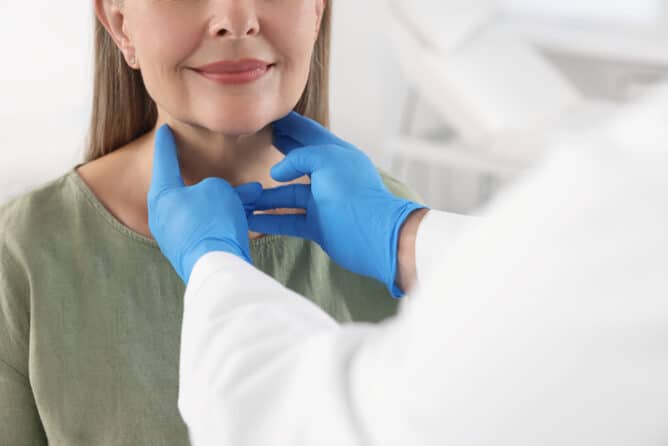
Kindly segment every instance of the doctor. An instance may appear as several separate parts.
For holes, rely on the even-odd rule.
[[[589,137],[557,149],[480,220],[458,235],[469,222],[390,196],[365,154],[311,121],[293,114],[274,124],[277,145],[287,157],[272,170],[273,178],[285,182],[308,173],[313,183],[264,191],[255,183],[236,190],[219,178],[185,188],[180,177],[176,148],[170,130],[164,127],[157,133],[153,180],[148,199],[151,230],[166,256],[187,284],[182,336],[179,406],[195,446],[219,444],[252,445],[665,445],[668,441],[668,220],[668,155],[665,149],[668,88],[653,103],[637,111],[602,136]],[[419,275],[420,283],[404,301],[399,316],[381,325],[339,325],[317,307],[252,267],[247,234],[249,227],[257,231],[312,239],[345,268],[382,280],[398,297]],[[252,215],[253,209],[304,208],[305,216]]]

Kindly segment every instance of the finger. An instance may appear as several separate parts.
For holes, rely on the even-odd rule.
[[[246,183],[236,187],[235,190],[239,196],[241,200],[244,205],[252,204],[258,200],[261,196],[263,192],[262,184],[255,182],[250,183]]]
[[[166,189],[180,187],[184,187],[184,183],[180,172],[180,168],[178,160],[176,143],[171,129],[166,124],[157,131],[155,138],[155,144],[152,179],[150,189],[152,192],[157,193]]]
[[[284,137],[289,137],[297,143],[302,146],[335,144],[336,145],[346,145],[346,143],[337,137],[319,123],[303,116],[293,111],[285,117],[273,123],[274,139],[277,143],[288,142]],[[277,148],[286,154],[295,149],[294,145],[286,144],[284,149],[277,145]]]
[[[308,227],[305,215],[268,215],[263,214],[259,215],[253,215],[249,216],[249,228],[253,231],[263,234],[278,235],[303,238],[303,239],[312,240],[312,237]]]
[[[270,189],[264,190],[259,198],[254,203],[255,210],[290,209],[306,209],[311,198],[311,189],[310,185],[296,184]]]
[[[305,175],[311,175],[323,165],[323,161],[324,149],[321,147],[311,146],[307,146],[292,150],[283,160],[271,168],[271,175],[276,181],[283,182],[292,181]]]

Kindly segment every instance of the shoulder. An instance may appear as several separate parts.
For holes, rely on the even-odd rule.
[[[72,190],[71,177],[75,174],[71,171],[66,174],[39,187],[27,193],[17,197],[0,206],[0,227],[3,233],[28,226],[32,223],[38,222],[55,214],[62,212],[64,204],[72,198]]]
[[[54,236],[62,225],[68,223],[63,220],[63,216],[67,214],[72,207],[74,197],[71,179],[72,171],[6,203],[0,207],[0,256],[4,258],[29,245],[33,244],[35,239],[49,235]]]
[[[395,178],[385,171],[379,168],[377,168],[386,187],[395,195],[401,198],[409,200],[420,203],[424,203],[423,198],[413,189],[407,185]]]

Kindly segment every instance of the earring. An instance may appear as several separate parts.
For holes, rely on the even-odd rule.
[[[131,56],[128,62],[130,66],[131,65],[133,68],[136,64],[136,56],[132,55],[134,56]]]

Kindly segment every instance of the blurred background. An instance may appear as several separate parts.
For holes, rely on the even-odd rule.
[[[668,73],[668,3],[662,0],[365,0],[334,0],[334,21],[331,94],[332,130],[368,152],[379,166],[413,186],[432,207],[472,214],[521,172],[549,141],[569,132],[586,130],[666,77]],[[0,73],[0,202],[65,173],[81,160],[91,100],[92,42],[92,2],[35,0],[27,2],[0,0],[0,48],[4,68]]]

